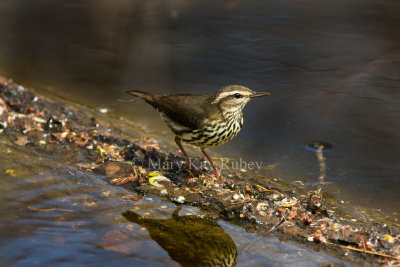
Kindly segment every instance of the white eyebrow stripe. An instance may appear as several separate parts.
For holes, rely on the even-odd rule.
[[[212,103],[213,104],[217,103],[220,99],[224,98],[233,94],[233,92],[224,92],[220,94]]]

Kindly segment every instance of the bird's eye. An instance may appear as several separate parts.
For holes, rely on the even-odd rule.
[[[235,93],[234,96],[234,97],[238,99],[242,97],[243,96],[239,93]]]

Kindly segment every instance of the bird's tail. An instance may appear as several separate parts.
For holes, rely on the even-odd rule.
[[[133,91],[129,91],[125,92],[127,93],[140,98],[149,103],[153,103],[154,102],[154,98],[152,94],[143,91],[135,90],[131,90]]]

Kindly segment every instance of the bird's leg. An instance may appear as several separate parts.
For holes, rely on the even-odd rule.
[[[202,152],[210,163],[215,171],[215,173],[218,179],[220,179],[222,181],[226,181],[226,179],[222,176],[220,172],[216,167],[212,160],[205,151],[204,149],[201,149]]]
[[[181,139],[177,136],[175,137],[175,141],[178,146],[186,158],[189,163],[189,161],[190,159],[188,155],[184,149],[181,143]]]
[[[192,167],[196,167],[192,165],[194,164],[191,164],[191,162],[190,158],[184,149],[182,145],[181,140],[177,135],[175,138],[175,141],[178,146],[186,158],[187,162],[186,163],[187,168],[190,170],[197,171]]]

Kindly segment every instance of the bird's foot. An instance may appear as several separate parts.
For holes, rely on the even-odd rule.
[[[188,172],[194,177],[199,176],[201,173],[200,169],[190,162],[186,162],[182,169],[183,170]]]
[[[223,183],[227,182],[227,179],[226,178],[222,176],[221,172],[216,168],[215,169],[215,175],[218,180]]]

